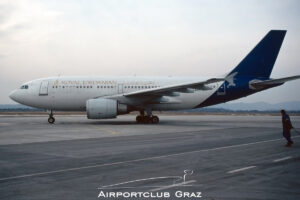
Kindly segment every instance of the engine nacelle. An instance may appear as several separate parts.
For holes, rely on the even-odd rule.
[[[104,99],[98,98],[100,99],[92,99],[88,100],[86,104],[87,118],[90,119],[106,119],[117,118],[115,117],[119,114],[124,114],[128,113],[128,110],[127,105],[121,104],[119,103],[115,100],[108,99]]]

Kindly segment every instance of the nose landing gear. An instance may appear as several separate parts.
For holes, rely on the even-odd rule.
[[[55,118],[53,116],[53,112],[51,109],[49,113],[48,123],[53,124],[55,122]]]

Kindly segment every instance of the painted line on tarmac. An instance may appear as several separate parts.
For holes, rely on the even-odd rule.
[[[107,133],[114,135],[119,134],[119,132],[115,131],[105,128],[100,128],[98,127],[96,128]]]
[[[294,158],[292,156],[288,156],[286,157],[285,157],[273,160],[274,163],[288,160]]]
[[[137,162],[152,160],[171,157],[175,156],[179,156],[187,154],[191,154],[196,153],[214,151],[227,149],[234,148],[248,146],[257,144],[261,144],[265,143],[279,141],[283,139],[281,138],[277,138],[279,139],[266,140],[255,142],[241,144],[226,146],[207,149],[204,149],[192,151],[177,153],[165,155],[150,157],[137,159],[124,161],[109,163],[99,164],[80,167],[70,168],[66,169],[56,170],[44,172],[34,173],[16,176],[7,177],[3,178],[0,178],[0,181],[4,181],[17,179],[24,178],[39,176],[43,175],[47,175],[65,172],[69,172],[87,169],[97,168],[102,167],[118,165],[127,164]],[[296,138],[300,136],[296,136],[292,138]]]
[[[159,191],[172,188],[174,187],[183,186],[187,185],[187,184],[196,182],[196,180],[192,180],[188,181],[180,183],[170,185],[157,188],[153,189],[152,189],[149,191],[156,192],[154,191]]]
[[[255,166],[247,166],[249,167],[245,167],[233,170],[226,172],[229,174],[235,173],[247,170],[252,169],[257,167]]]
[[[115,187],[117,186],[133,183],[147,181],[155,180],[164,179],[169,179],[182,180],[182,177],[180,176],[166,176],[164,177],[155,177],[140,179],[133,180],[119,183],[108,185],[103,186],[98,188],[99,189],[108,189],[106,188],[112,189],[116,189]]]
[[[11,125],[11,123],[0,123],[0,126],[7,126]]]

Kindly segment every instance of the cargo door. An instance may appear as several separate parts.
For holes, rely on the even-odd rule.
[[[217,91],[217,95],[225,95],[226,93],[226,89],[225,82],[222,84],[221,84]]]

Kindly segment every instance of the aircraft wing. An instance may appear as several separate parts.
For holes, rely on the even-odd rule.
[[[114,99],[119,101],[122,103],[137,105],[144,103],[179,103],[174,99],[171,97],[175,96],[179,96],[181,92],[182,93],[192,93],[196,91],[194,90],[209,90],[214,89],[208,85],[217,82],[223,81],[226,79],[222,78],[213,78],[205,81],[197,82],[193,82],[177,84],[169,85],[161,87],[141,90],[127,93],[110,96],[99,97],[99,98],[103,98]]]
[[[300,78],[300,75],[296,75],[298,76],[285,77],[285,78],[276,79],[264,80],[265,81],[258,80],[254,80],[251,82],[250,83],[250,87],[254,89],[262,89],[267,87],[280,85],[285,83],[285,82],[293,80],[298,79]]]
[[[174,92],[183,93],[193,93],[193,89],[198,90],[208,90],[213,89],[205,85],[212,83],[226,80],[222,78],[212,78],[214,79],[209,79],[205,81],[199,82],[188,83],[178,84],[160,87],[159,88],[155,88],[143,90],[132,92],[125,94],[122,95],[126,97],[139,96],[172,96],[173,91]]]

